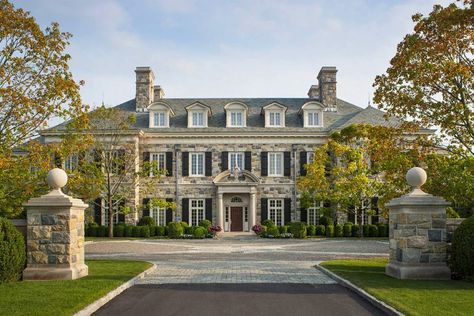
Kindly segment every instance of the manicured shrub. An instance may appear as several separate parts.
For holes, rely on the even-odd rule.
[[[363,224],[365,225],[362,225],[363,232],[363,236],[365,237],[369,237],[370,235],[369,229],[369,225],[367,224]]]
[[[184,228],[184,232],[185,234],[194,235],[194,232],[196,228],[195,226],[189,226]]]
[[[279,229],[277,226],[272,226],[268,228],[266,234],[267,238],[269,236],[274,237],[278,237],[280,236]]]
[[[139,221],[137,225],[140,226],[155,226],[156,224],[156,222],[152,217],[148,216],[143,216]]]
[[[343,237],[352,237],[352,226],[354,225],[350,224],[346,223],[345,225],[344,223],[343,230]]]
[[[334,237],[334,225],[327,225],[326,228],[326,237]]]
[[[99,226],[98,229],[97,237],[104,237],[108,236],[108,226]]]
[[[324,236],[325,234],[326,229],[324,225],[317,225],[315,228],[315,235],[318,236]]]
[[[377,225],[378,231],[378,237],[385,237],[385,236],[387,233],[387,227],[386,225],[382,223],[378,223]]]
[[[127,237],[132,237],[133,235],[133,227],[135,227],[131,225],[127,225],[126,227],[125,225],[124,236]]]
[[[165,235],[163,236],[169,236],[169,229],[167,224],[165,227],[164,225],[165,229]]]
[[[262,225],[267,227],[268,228],[275,226],[275,224],[272,220],[268,219],[267,219],[263,221],[262,220]]]
[[[182,234],[183,236],[184,231],[182,223],[185,223],[183,222],[169,222],[167,226],[168,232],[168,236],[171,238],[179,238]]]
[[[156,236],[156,227],[158,226],[149,226],[150,233],[150,237],[152,237]]]
[[[337,237],[341,237],[345,236],[343,234],[343,225],[338,224],[338,225],[335,226],[334,232],[334,236]]]
[[[87,228],[87,236],[92,237],[97,237],[98,233],[98,227],[99,227],[97,223],[93,222],[94,223],[90,223]]]
[[[314,236],[318,235],[316,233],[316,226],[312,225],[308,225],[307,228],[307,235],[310,236]]]
[[[124,237],[125,226],[123,225],[117,225],[113,227],[114,233],[113,231],[114,237]]]
[[[165,226],[157,226],[155,227],[156,231],[156,236],[165,236]]]
[[[369,225],[369,237],[378,237],[378,229],[376,225]]]
[[[20,280],[22,272],[25,267],[26,259],[26,251],[24,239],[22,235],[8,219],[0,217],[0,284]]]
[[[285,225],[283,226],[278,227],[280,235],[281,234],[286,234],[288,231],[288,226]]]
[[[452,271],[455,277],[474,281],[474,216],[471,216],[462,222],[458,228],[454,232],[452,242],[452,249],[450,261],[449,263]]]
[[[179,222],[183,228],[183,232],[185,228],[190,226],[188,224],[188,223],[184,221],[180,221],[182,222]]]
[[[212,225],[212,222],[209,220],[205,219],[199,222],[199,226],[204,227],[206,231],[207,232]]]
[[[361,235],[360,226],[358,225],[351,225],[351,231],[352,237],[360,237]]]
[[[194,233],[193,234],[195,238],[202,239],[206,237],[207,232],[206,228],[202,227],[203,226],[199,226],[194,229]]]
[[[140,237],[147,238],[151,237],[150,236],[150,227],[148,226],[139,226],[140,228]]]
[[[291,222],[290,225],[289,231],[292,235],[293,233],[294,238],[305,238],[307,233],[306,228],[306,224],[302,222]]]
[[[334,223],[333,219],[331,217],[325,216],[321,216],[319,219],[319,224],[325,226],[329,225],[333,225]]]
[[[140,237],[141,235],[141,227],[143,226],[133,226],[132,233],[132,237]]]

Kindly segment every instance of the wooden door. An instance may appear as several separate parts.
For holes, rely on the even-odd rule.
[[[231,207],[231,231],[243,231],[243,208],[241,207]]]

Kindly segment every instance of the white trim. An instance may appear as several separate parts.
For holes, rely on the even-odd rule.
[[[267,163],[268,164],[267,169],[267,176],[270,177],[283,177],[284,175],[284,153],[282,152],[268,152]],[[277,162],[277,157],[280,157],[280,165],[278,169]],[[272,168],[272,158],[270,157],[275,157],[275,161],[273,162],[274,166],[273,171]],[[281,173],[272,172],[274,171],[278,171],[276,170],[280,169]]]
[[[205,171],[206,163],[205,154],[201,152],[189,152],[189,177],[204,177],[205,175]],[[197,173],[193,174],[193,158],[194,154],[197,157],[202,156],[202,173]],[[199,169],[199,163],[198,165],[199,160],[199,158],[196,162],[196,171],[200,170]]]
[[[268,199],[267,206],[267,219],[269,219],[273,221],[277,226],[281,226],[285,225],[284,220],[285,222],[284,213],[284,208],[285,206],[284,199]],[[271,214],[272,208],[275,212],[275,217],[271,216]],[[278,222],[278,215],[280,215],[281,223]],[[272,204],[271,206],[272,202],[276,203],[273,207]],[[277,213],[279,212],[280,214]]]
[[[166,225],[166,208],[155,206],[150,208],[150,217],[152,217],[155,221],[157,226],[162,226]],[[159,223],[162,222],[163,224]],[[156,212],[156,217],[155,215]]]
[[[149,127],[152,128],[168,128],[169,126],[169,111],[149,111]],[[160,125],[159,122],[161,121],[159,116],[158,119],[158,124],[155,124],[155,115],[163,115],[163,121],[164,125]]]

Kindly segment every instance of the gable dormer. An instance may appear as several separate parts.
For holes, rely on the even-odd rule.
[[[195,102],[185,108],[187,112],[188,118],[188,128],[203,128],[208,126],[208,118],[212,113],[211,108],[208,106],[200,102]]]
[[[323,127],[323,114],[325,106],[319,102],[315,101],[311,101],[304,104],[301,108],[299,112],[303,119],[303,126],[308,128],[315,127]]]
[[[287,109],[287,107],[277,102],[274,102],[262,107],[262,114],[264,115],[265,121],[265,127],[271,127],[269,128],[278,127],[285,127],[285,116]]]
[[[149,128],[165,128],[169,126],[170,117],[175,115],[175,114],[171,107],[166,103],[162,101],[152,103],[148,106],[149,118]]]
[[[226,104],[224,107],[226,115],[226,127],[246,127],[247,116],[248,114],[248,109],[247,105],[241,102],[233,102]]]

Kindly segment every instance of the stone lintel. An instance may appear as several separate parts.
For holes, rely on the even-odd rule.
[[[451,279],[451,271],[445,263],[433,264],[435,263],[425,264],[418,264],[416,265],[412,263],[408,264],[404,264],[400,262],[390,262],[385,268],[385,273],[390,276],[399,279],[408,279],[431,280],[447,280]]]

